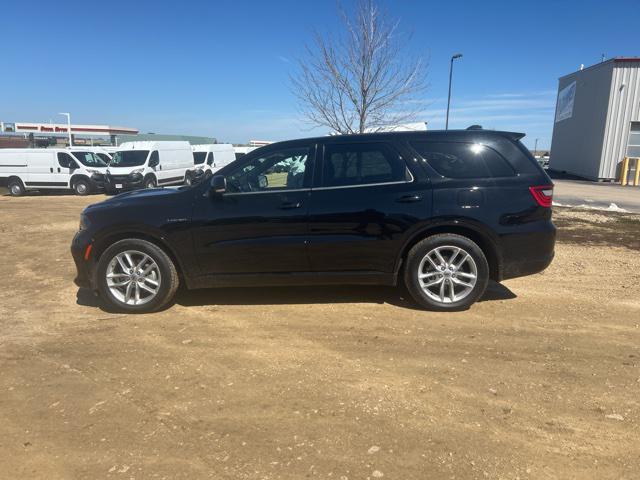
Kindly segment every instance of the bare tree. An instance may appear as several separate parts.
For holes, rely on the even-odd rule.
[[[426,65],[418,59],[414,60],[407,57],[397,31],[398,22],[388,22],[385,15],[371,0],[358,0],[355,14],[351,17],[341,10],[346,31],[334,38],[325,38],[316,33],[314,46],[306,46],[307,58],[298,62],[298,71],[291,77],[293,93],[299,98],[302,114],[315,126],[328,127],[337,133],[346,134],[378,131],[390,126],[413,120],[420,109],[420,103],[415,101],[425,89]]]

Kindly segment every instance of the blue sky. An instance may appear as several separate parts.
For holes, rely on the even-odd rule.
[[[73,122],[130,126],[145,132],[211,135],[222,141],[245,142],[251,139],[277,140],[325,133],[325,129],[310,129],[299,114],[287,80],[295,58],[301,56],[314,31],[329,33],[340,27],[335,0],[229,1],[129,2],[41,1],[3,2],[0,18],[3,46],[0,61],[0,121],[64,121],[56,112],[71,111]],[[400,30],[410,35],[408,54],[429,60],[429,88],[424,97],[422,117],[432,129],[444,127],[449,59],[454,52],[465,54],[455,65],[450,128],[463,128],[475,122],[489,128],[525,131],[528,146],[538,137],[540,149],[550,146],[558,77],[599,61],[603,52],[607,57],[640,55],[640,10],[637,0],[583,1],[439,1],[381,0],[383,7],[400,22]]]

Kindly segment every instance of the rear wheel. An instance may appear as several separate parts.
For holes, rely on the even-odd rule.
[[[489,267],[485,255],[477,244],[464,236],[453,234],[439,234],[427,238],[414,246],[407,256],[405,272],[405,284],[412,297],[422,306],[429,309],[446,311],[466,309],[484,294],[489,280]]]
[[[97,269],[98,287],[101,297],[118,310],[135,313],[142,313],[154,311],[167,304],[174,295],[179,283],[177,272],[174,263],[163,250],[153,243],[139,239],[126,239],[117,242],[108,248],[100,257]]]
[[[79,179],[75,181],[73,185],[73,189],[76,195],[84,196],[90,193],[90,187],[89,182],[83,179]]]
[[[185,177],[184,181],[184,185],[189,186],[191,186],[193,182],[191,176],[192,175],[186,174]]]
[[[17,178],[13,178],[9,180],[7,187],[10,195],[15,196],[21,196],[25,194],[25,188],[21,180]]]

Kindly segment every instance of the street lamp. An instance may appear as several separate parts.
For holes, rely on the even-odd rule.
[[[454,60],[462,57],[463,55],[460,53],[456,53],[458,54],[455,54],[451,57],[450,66],[449,84],[448,91],[448,97],[447,106],[446,119],[445,130],[448,130],[449,117],[450,103],[451,96],[452,74],[453,64]]]
[[[69,142],[69,147],[72,147],[72,139],[71,128],[70,113],[64,112],[60,112],[59,114],[67,117],[68,132]]]

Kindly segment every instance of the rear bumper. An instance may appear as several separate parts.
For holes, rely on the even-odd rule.
[[[505,235],[501,238],[502,244],[501,280],[525,276],[541,272],[549,266],[555,255],[556,228],[550,220],[546,222],[537,222],[528,226],[527,231],[514,234]]]

